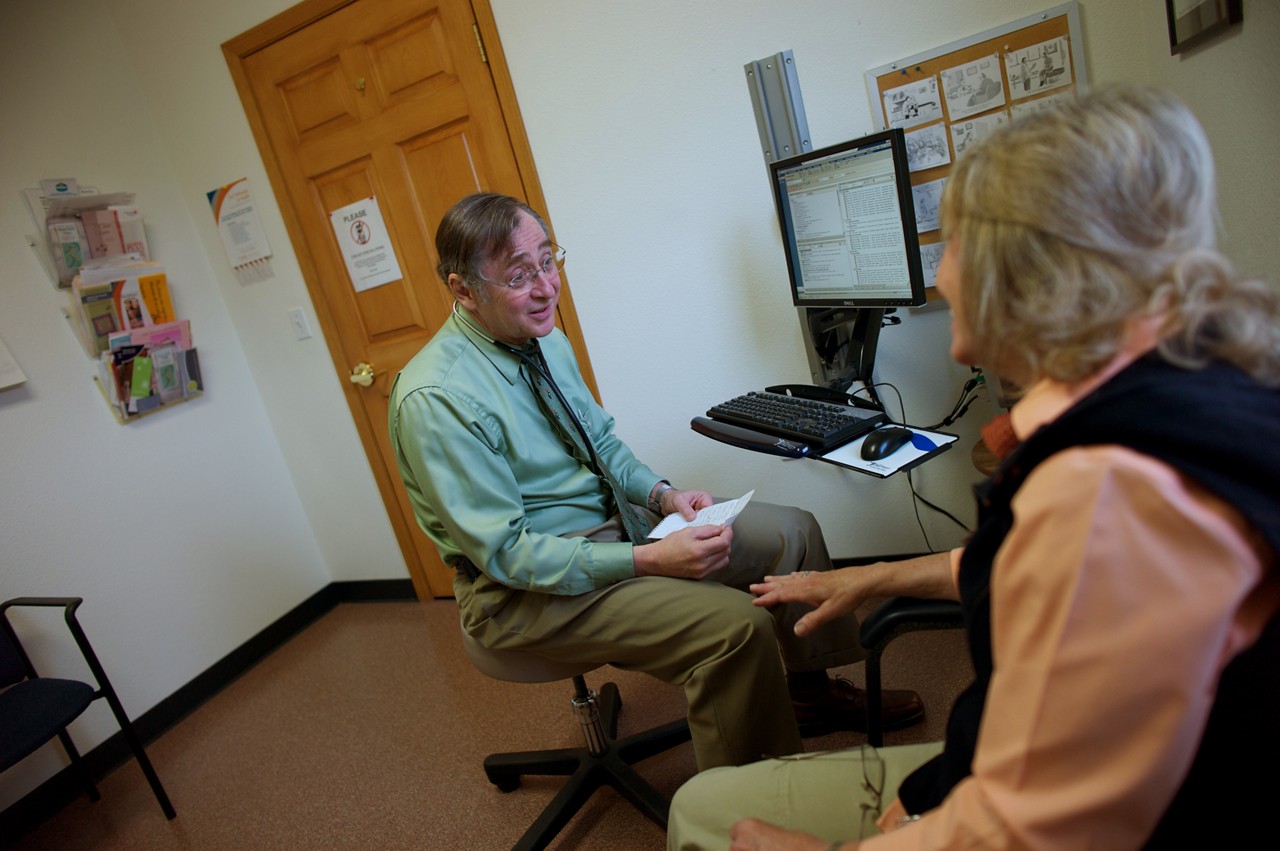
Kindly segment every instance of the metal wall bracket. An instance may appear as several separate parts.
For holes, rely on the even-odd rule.
[[[847,392],[854,382],[869,384],[883,310],[838,310],[798,307],[797,312],[813,383]],[[766,164],[813,150],[793,53],[789,50],[746,64],[744,68]]]
[[[812,146],[792,52],[788,50],[763,59],[748,63],[744,67],[766,164],[811,150]]]

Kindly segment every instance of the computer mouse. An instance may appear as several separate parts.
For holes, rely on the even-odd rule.
[[[896,426],[889,426],[878,429],[867,436],[862,444],[860,452],[862,459],[872,461],[884,459],[912,440],[913,432],[909,429]]]

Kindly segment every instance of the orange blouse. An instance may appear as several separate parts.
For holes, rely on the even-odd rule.
[[[865,849],[1123,848],[1140,846],[1157,823],[1188,772],[1209,713],[1220,673],[1232,657],[1255,641],[1280,603],[1280,574],[1265,569],[1275,556],[1236,510],[1163,463],[1120,446],[1074,447],[1051,457],[1034,469],[1013,499],[1014,525],[996,556],[991,580],[994,671],[976,749],[972,775],[957,785],[941,806],[902,828],[863,842]],[[1045,380],[1035,385],[1010,413],[1013,427],[1020,439],[1054,418],[1133,358],[1125,357],[1089,382],[1073,386]],[[898,803],[881,820],[891,825]]]

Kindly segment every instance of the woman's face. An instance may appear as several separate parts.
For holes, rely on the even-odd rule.
[[[964,311],[962,295],[963,289],[961,277],[961,256],[957,241],[953,238],[947,244],[937,270],[936,279],[936,287],[939,294],[947,301],[951,311],[951,337],[950,356],[960,364],[972,365],[977,361],[971,332]]]

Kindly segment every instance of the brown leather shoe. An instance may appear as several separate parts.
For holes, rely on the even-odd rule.
[[[836,677],[829,681],[826,691],[812,699],[793,695],[792,702],[802,737],[816,736],[840,730],[866,732],[867,707],[865,690],[858,688],[846,678]],[[883,690],[881,707],[882,727],[886,731],[900,729],[920,722],[924,716],[924,705],[916,692],[908,690]]]

